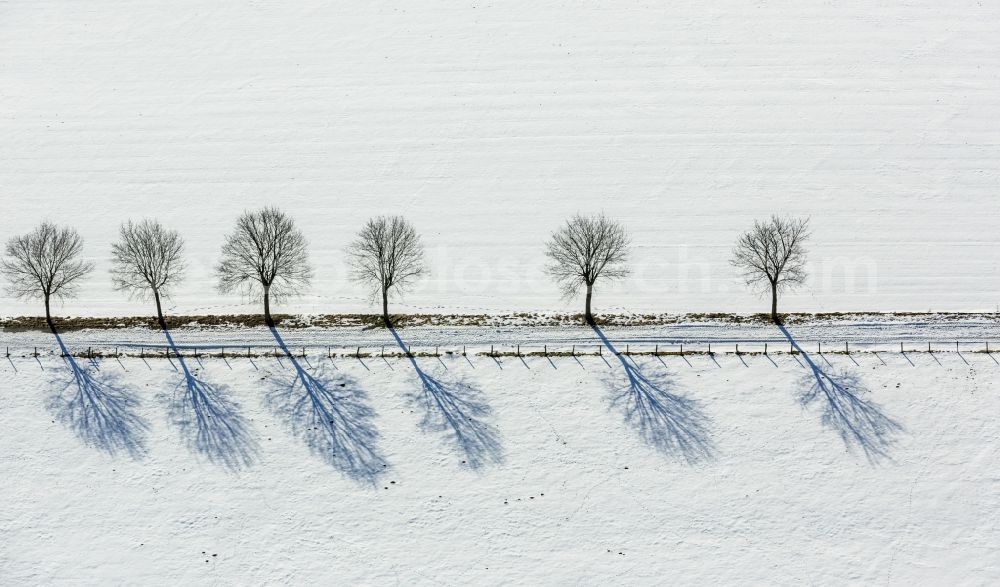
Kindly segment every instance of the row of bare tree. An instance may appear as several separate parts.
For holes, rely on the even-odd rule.
[[[547,271],[561,286],[567,298],[577,294],[580,288],[585,288],[585,319],[588,324],[594,325],[591,304],[594,286],[599,279],[613,280],[625,277],[629,274],[628,259],[630,239],[623,225],[602,215],[591,217],[576,215],[554,233],[547,245],[546,253],[550,261]],[[777,308],[779,292],[803,283],[806,277],[805,265],[806,259],[804,244],[809,237],[808,218],[787,218],[773,216],[765,221],[756,221],[751,229],[741,235],[734,249],[731,264],[739,269],[748,285],[771,295],[771,319],[776,323],[781,323]]]
[[[271,300],[303,293],[313,277],[306,238],[288,215],[273,207],[242,214],[225,240],[217,267],[218,287],[221,293],[239,292],[252,299],[262,301],[266,323],[272,327]],[[622,224],[604,216],[575,216],[553,233],[546,246],[547,272],[559,284],[567,298],[585,290],[585,321],[593,326],[592,299],[595,283],[627,277],[630,237]],[[9,239],[0,269],[8,281],[7,292],[17,297],[43,300],[48,327],[55,332],[50,310],[50,299],[72,297],[80,280],[93,270],[93,263],[81,259],[83,240],[75,229],[45,222],[29,233]],[[120,227],[119,240],[112,245],[112,280],[116,289],[141,299],[154,299],[160,327],[166,328],[161,303],[184,278],[184,241],[178,232],[149,219],[138,222],[128,221]],[[392,295],[402,293],[426,272],[423,244],[415,228],[401,216],[379,216],[368,221],[347,249],[353,279],[370,287],[374,299],[381,299],[383,323],[391,325],[388,303]],[[808,219],[770,217],[742,235],[734,249],[731,263],[741,271],[747,283],[771,294],[771,319],[780,322],[777,307],[779,291],[805,281],[805,242],[808,237]]]

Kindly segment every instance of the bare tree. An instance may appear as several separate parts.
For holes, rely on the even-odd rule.
[[[171,288],[182,280],[185,267],[182,257],[184,244],[179,232],[165,228],[158,221],[146,219],[139,223],[128,222],[121,225],[119,242],[112,244],[113,266],[111,272],[115,289],[126,292],[139,299],[147,299],[150,295],[155,300],[158,323],[166,331],[166,324],[162,313],[161,297],[169,297]]]
[[[804,246],[809,237],[809,218],[783,218],[775,215],[766,221],[755,221],[753,228],[740,237],[734,249],[731,264],[741,270],[745,280],[748,285],[771,293],[771,319],[777,324],[781,323],[777,311],[778,295],[780,291],[802,284],[806,277],[805,263],[807,258]]]
[[[546,254],[550,261],[546,269],[547,273],[554,278],[563,290],[565,297],[572,297],[582,285],[586,287],[585,317],[587,324],[595,325],[591,309],[593,286],[599,278],[620,279],[630,274],[626,264],[630,239],[623,225],[602,215],[590,217],[585,217],[578,214],[573,217],[561,228],[554,233],[547,245]]]
[[[387,327],[392,326],[387,306],[390,294],[403,292],[418,278],[426,273],[424,262],[424,250],[419,236],[413,226],[402,216],[380,216],[369,220],[359,233],[357,238],[348,248],[349,260],[353,268],[352,279],[371,286],[373,298],[381,295],[383,320]]]
[[[0,270],[9,281],[7,289],[10,294],[24,299],[40,299],[44,301],[46,322],[52,333],[57,334],[51,317],[50,306],[51,298],[63,299],[75,296],[77,282],[93,270],[93,263],[79,259],[84,241],[77,231],[70,227],[61,227],[49,222],[44,222],[31,232],[11,238],[6,245],[7,257],[0,262]]]
[[[276,208],[269,207],[256,211],[247,211],[237,221],[235,229],[226,239],[222,249],[222,259],[217,268],[219,292],[226,293],[236,290],[252,298],[263,299],[265,320],[269,327],[275,326],[270,311],[270,301],[272,297],[279,300],[285,297],[300,294],[312,279],[312,270],[308,260],[307,241],[290,217]]]

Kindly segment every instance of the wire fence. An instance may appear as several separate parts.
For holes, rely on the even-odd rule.
[[[370,345],[353,346],[312,344],[290,347],[287,352],[278,346],[259,345],[189,345],[172,347],[165,345],[95,345],[68,349],[73,357],[94,359],[131,357],[144,358],[169,358],[177,356],[200,358],[249,358],[282,357],[291,354],[297,357],[324,356],[330,358],[485,356],[497,357],[626,355],[631,356],[670,356],[726,354],[745,355],[772,355],[810,353],[827,354],[882,353],[995,353],[999,346],[989,341],[839,342],[805,341],[797,340],[794,344],[769,341],[714,341],[665,344],[655,343],[619,343],[612,341],[615,351],[601,343],[552,345],[533,343],[529,344],[424,346]],[[53,347],[9,347],[4,347],[6,358],[21,357],[64,356],[65,352]]]

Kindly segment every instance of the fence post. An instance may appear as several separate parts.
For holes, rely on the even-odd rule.
[[[766,356],[768,353],[768,343],[765,342],[764,353]]]
[[[713,354],[711,348],[711,344],[709,341],[708,346],[708,354],[711,355]]]
[[[628,343],[626,346],[626,356],[628,356],[630,355],[630,351]]]
[[[521,355],[520,350],[520,346],[518,343],[517,346],[516,353],[519,358]]]
[[[822,354],[822,346],[821,342],[818,342],[818,353],[821,354]]]
[[[956,352],[959,353],[960,353],[959,347],[959,343],[957,340],[955,344],[956,346]]]
[[[739,355],[740,353],[739,349],[739,345],[737,342],[735,346],[736,348],[736,354]]]
[[[575,356],[575,345],[572,345],[571,354],[573,356]]]
[[[846,354],[850,354],[849,346],[849,342],[845,341],[845,352]]]
[[[680,354],[683,355],[684,353],[683,347],[683,343],[681,343],[680,346]]]
[[[546,357],[547,355],[547,344],[545,345],[543,345],[543,353]]]
[[[462,354],[463,356],[467,356],[466,347],[467,346],[463,345],[463,350]]]
[[[928,340],[928,353],[931,353],[931,344]]]
[[[900,352],[905,354],[904,351],[903,347],[903,343],[901,341],[900,344]]]
[[[359,359],[360,359],[360,348],[358,345],[356,352],[356,358]]]

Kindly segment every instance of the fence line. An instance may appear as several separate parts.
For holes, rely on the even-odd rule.
[[[433,346],[407,346],[406,352],[394,345],[363,345],[359,346],[327,345],[313,343],[288,348],[296,357],[323,356],[334,358],[481,356],[501,357],[560,356],[602,356],[611,353],[604,344],[528,344],[482,345],[470,349],[467,345]],[[186,358],[258,358],[287,356],[277,345],[192,345],[173,347],[165,345],[100,345],[74,348],[70,352],[73,357],[90,359],[130,357],[143,358],[172,358],[179,354]],[[629,356],[674,356],[697,355],[800,355],[793,344],[753,341],[705,341],[670,344],[650,343],[617,343],[618,354]],[[974,341],[865,342],[861,343],[843,342],[797,341],[796,345],[807,353],[827,354],[904,353],[994,353],[998,346],[986,340]],[[51,356],[62,355],[55,347],[4,347],[6,358]]]

